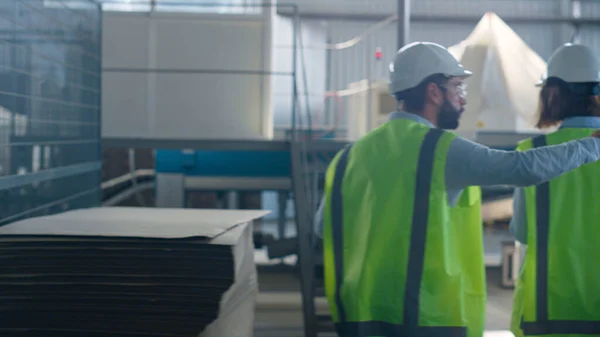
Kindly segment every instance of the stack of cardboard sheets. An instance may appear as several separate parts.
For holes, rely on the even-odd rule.
[[[266,215],[266,211],[195,210],[140,208],[98,208],[72,211],[57,215],[30,219],[0,227],[0,336],[86,337],[107,336],[251,336],[255,297],[258,290],[253,254],[252,221]]]

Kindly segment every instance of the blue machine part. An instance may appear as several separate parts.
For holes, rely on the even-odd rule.
[[[289,151],[205,151],[171,150],[162,149],[156,151],[156,164],[155,169],[157,173],[178,173],[190,176],[219,177],[257,177],[270,178],[291,176],[291,161]],[[324,132],[320,130],[313,130],[321,139],[330,139],[335,137],[335,132]],[[334,152],[329,160],[333,158]]]
[[[290,153],[287,151],[276,152],[242,151],[194,151],[172,150],[156,150],[156,173],[181,173],[192,176],[247,177],[289,177],[291,173]]]
[[[156,150],[156,173],[178,173],[190,176],[221,177],[261,177],[266,178],[289,177],[291,173],[290,153],[286,151],[273,152],[269,151],[262,152],[256,151],[195,151],[173,150]],[[330,154],[318,154],[318,159],[322,161],[330,161],[336,153]],[[514,147],[494,147],[503,150],[514,150]]]

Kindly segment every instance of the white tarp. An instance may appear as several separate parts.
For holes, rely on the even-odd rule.
[[[539,96],[539,89],[534,86],[545,70],[546,62],[534,51],[504,22],[495,13],[486,13],[469,36],[461,42],[449,48],[450,52],[467,68],[474,73],[466,82],[468,86],[468,102],[458,132],[465,137],[474,138],[475,131],[487,131],[530,132],[535,130],[533,127],[538,106]]]

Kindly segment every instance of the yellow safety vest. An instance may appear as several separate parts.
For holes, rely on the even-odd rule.
[[[393,336],[402,337],[447,336],[480,337],[482,333],[485,297],[482,272],[484,268],[480,216],[474,216],[468,211],[478,211],[477,189],[468,189],[461,198],[464,208],[453,210],[448,204],[445,183],[445,165],[448,148],[455,135],[408,120],[400,119],[388,122],[339,153],[331,163],[326,176],[324,219],[324,263],[326,292],[337,331],[340,336]],[[466,236],[476,241],[466,243]],[[475,271],[476,277],[471,277],[469,271]],[[473,227],[473,219],[479,223]],[[473,314],[473,307],[479,312]]]
[[[590,163],[543,184],[525,188],[527,220],[527,250],[524,263],[517,285],[513,310],[512,330],[518,336],[600,336],[600,163]],[[590,135],[594,130],[583,128],[565,128],[548,135],[544,135],[522,142],[519,146],[520,150],[563,143],[571,140],[583,138]]]
[[[483,238],[483,225],[481,208],[482,204],[481,188],[477,186],[471,186],[463,191],[459,201],[451,210],[450,218],[452,223],[451,228],[454,232],[453,236],[458,240],[458,248],[460,252],[460,261],[464,275],[464,286],[465,316],[467,320],[468,332],[468,337],[482,337],[485,329],[486,305],[487,294],[486,289],[486,281]]]

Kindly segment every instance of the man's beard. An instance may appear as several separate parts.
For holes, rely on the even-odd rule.
[[[458,110],[451,105],[446,99],[442,106],[438,115],[437,120],[438,128],[443,129],[450,130],[454,130],[458,128],[459,124],[459,120],[462,113],[465,110],[463,109]]]

